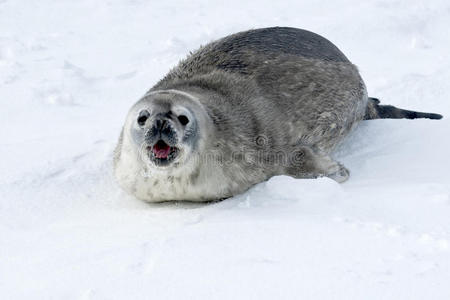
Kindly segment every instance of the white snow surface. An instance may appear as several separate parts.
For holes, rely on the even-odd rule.
[[[372,96],[379,97],[383,103],[450,116],[450,5],[448,1],[379,0],[375,1],[208,1],[204,0],[172,1],[113,0],[107,1],[50,1],[0,0],[0,299],[450,299],[450,124],[449,120],[380,120],[363,122],[341,146],[335,156],[351,170],[351,180],[341,185],[329,179],[299,180],[283,176],[261,183],[242,195],[213,204],[168,203],[150,205],[137,200],[121,191],[112,176],[112,153],[128,109],[177,62],[200,45],[234,32],[267,26],[291,26],[310,30],[329,38],[358,66]]]

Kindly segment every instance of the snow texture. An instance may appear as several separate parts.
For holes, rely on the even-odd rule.
[[[447,0],[305,1],[171,1],[112,0],[108,1],[50,1],[0,0],[0,299],[450,299],[450,141],[450,91],[450,4]],[[237,31],[268,26],[291,26],[310,30],[331,39],[359,68],[371,94],[386,103],[409,109],[442,113],[444,120],[379,120],[363,122],[340,148],[335,156],[351,170],[351,180],[341,185],[329,179],[299,180],[288,177],[276,177],[256,186],[244,194],[222,202],[204,205],[184,203],[150,205],[139,201],[121,191],[112,177],[112,153],[128,108],[191,50],[212,40]]]

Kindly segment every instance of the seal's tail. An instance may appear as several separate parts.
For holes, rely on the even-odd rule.
[[[424,118],[433,119],[441,119],[443,116],[439,114],[432,113],[428,113],[406,110],[402,109],[389,105],[379,105],[380,101],[376,98],[370,98],[369,96],[369,100],[365,115],[364,120],[381,119],[403,119],[401,118],[410,119]]]

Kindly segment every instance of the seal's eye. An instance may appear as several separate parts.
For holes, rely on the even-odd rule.
[[[184,126],[188,124],[189,123],[189,119],[184,115],[179,115],[178,118],[179,122]]]
[[[137,122],[139,125],[140,126],[144,126],[150,114],[147,110],[142,110],[139,114],[137,121]]]

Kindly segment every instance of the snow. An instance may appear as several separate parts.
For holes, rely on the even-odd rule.
[[[450,122],[448,118],[439,121],[421,120],[379,120],[362,123],[340,148],[335,156],[351,170],[351,180],[341,185],[328,179],[298,180],[288,177],[275,177],[232,199],[206,205],[185,203],[145,204],[119,190],[112,176],[112,153],[128,108],[188,52],[209,41],[240,30],[278,25],[305,28],[330,38],[359,68],[371,94],[386,103],[406,108],[440,113],[449,117],[450,49],[450,4],[446,1],[379,0],[375,1],[208,1],[204,0],[170,1],[113,0],[109,1],[38,1],[0,0],[0,298],[5,299],[395,299],[450,299],[450,182],[448,172],[450,164]]]

